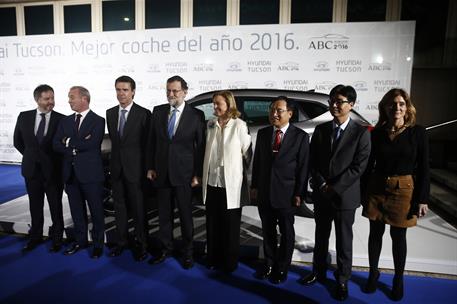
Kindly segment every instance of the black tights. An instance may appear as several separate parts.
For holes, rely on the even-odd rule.
[[[403,228],[390,226],[390,233],[392,240],[392,251],[395,271],[395,275],[402,276],[405,268],[406,256],[407,252],[406,233],[407,228]],[[368,245],[369,257],[370,271],[374,271],[378,269],[378,265],[381,251],[382,247],[382,240],[385,229],[385,224],[381,222],[375,221],[370,221],[370,231]]]

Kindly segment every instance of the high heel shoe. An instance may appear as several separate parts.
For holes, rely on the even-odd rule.
[[[397,275],[395,275],[393,279],[393,285],[391,295],[391,299],[395,301],[400,301],[403,297],[404,292],[403,281],[403,276]]]
[[[379,270],[375,270],[371,271],[370,269],[370,271],[367,283],[366,284],[364,290],[365,293],[373,293],[376,291],[377,287],[378,280],[380,276],[380,274]]]

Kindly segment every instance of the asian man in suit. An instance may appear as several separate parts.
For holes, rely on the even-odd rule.
[[[258,209],[262,224],[263,247],[265,259],[265,264],[254,275],[259,279],[269,278],[272,283],[279,284],[286,280],[293,253],[295,240],[294,219],[295,210],[301,203],[307,189],[309,150],[309,137],[307,133],[291,124],[290,121],[293,116],[293,108],[291,103],[285,96],[278,96],[271,105],[269,116],[271,126],[258,130],[253,163],[251,193],[252,200],[257,202]],[[279,226],[281,236],[278,248],[277,226]]]
[[[157,189],[157,193],[159,217],[159,236],[162,247],[160,253],[149,261],[152,265],[163,262],[171,253],[173,248],[173,233],[174,207],[176,202],[179,212],[181,231],[183,243],[181,264],[185,270],[193,267],[193,243],[192,188],[201,184],[205,139],[205,120],[203,112],[186,104],[184,100],[187,94],[188,88],[186,81],[179,76],[173,76],[167,80],[166,91],[168,103],[154,107],[152,115],[148,139],[147,168],[147,177]]]
[[[61,120],[53,141],[54,150],[63,154],[63,179],[65,183],[65,189],[68,196],[71,214],[73,219],[75,236],[76,241],[64,251],[64,255],[71,255],[88,246],[88,222],[86,208],[86,201],[89,207],[93,226],[92,233],[93,249],[90,257],[97,259],[103,254],[104,234],[104,213],[102,200],[104,176],[101,154],[101,144],[104,136],[105,120],[89,109],[90,93],[86,88],[79,86],[73,86],[68,93],[70,107],[75,113],[66,117]]]
[[[63,184],[61,174],[61,156],[52,150],[52,140],[60,120],[65,116],[53,110],[55,104],[53,88],[46,84],[38,86],[32,93],[37,104],[37,109],[21,112],[18,118],[14,133],[14,146],[22,155],[22,174],[24,178],[29,199],[29,205],[31,217],[30,239],[22,250],[27,251],[33,250],[43,239],[44,216],[43,211],[45,194],[48,202],[52,221],[50,236],[52,243],[50,252],[58,252],[61,248],[64,227],[62,209],[62,202]]]
[[[116,246],[108,253],[112,257],[119,256],[128,245],[128,221],[131,216],[133,220],[136,240],[134,251],[135,260],[141,261],[147,258],[147,237],[145,225],[145,211],[143,201],[143,182],[146,178],[145,160],[146,148],[146,141],[151,112],[135,103],[134,100],[136,85],[135,81],[129,76],[121,76],[114,81],[118,103],[120,104],[107,110],[106,114],[108,130],[112,145],[110,165],[115,213],[116,228],[118,239]]]
[[[316,221],[314,256],[313,261],[313,271],[309,276],[302,278],[300,282],[306,285],[312,284],[317,281],[324,282],[326,278],[328,248],[332,222],[335,224],[337,264],[337,269],[334,274],[337,282],[335,293],[335,299],[344,300],[348,297],[348,287],[347,282],[351,276],[352,258],[353,226],[356,208],[360,206],[361,201],[360,186],[360,178],[367,165],[371,147],[370,140],[370,135],[367,129],[350,118],[350,112],[356,102],[357,94],[352,86],[337,85],[330,91],[329,108],[334,120],[318,125],[315,130],[311,142],[311,184],[313,188],[315,223]]]

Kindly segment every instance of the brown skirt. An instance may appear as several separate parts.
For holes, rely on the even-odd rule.
[[[417,216],[412,214],[411,210],[412,204],[411,204],[414,186],[414,181],[411,175],[397,176],[387,177],[374,174],[370,176],[367,190],[366,203],[363,209],[363,215],[371,220],[383,222],[392,226],[405,228],[415,226],[417,221]]]

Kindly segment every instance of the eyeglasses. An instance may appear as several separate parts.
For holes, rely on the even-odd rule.
[[[277,113],[275,114],[281,115],[283,113],[288,111],[287,109],[275,108],[270,108],[270,112],[273,113]]]
[[[166,92],[168,96],[170,93],[173,93],[173,95],[177,95],[178,93],[182,91],[183,90],[168,90],[167,88]]]
[[[344,104],[345,103],[351,103],[351,102],[347,100],[335,99],[330,99],[329,101],[328,99],[328,104],[331,106],[335,104],[338,106],[340,106]]]

